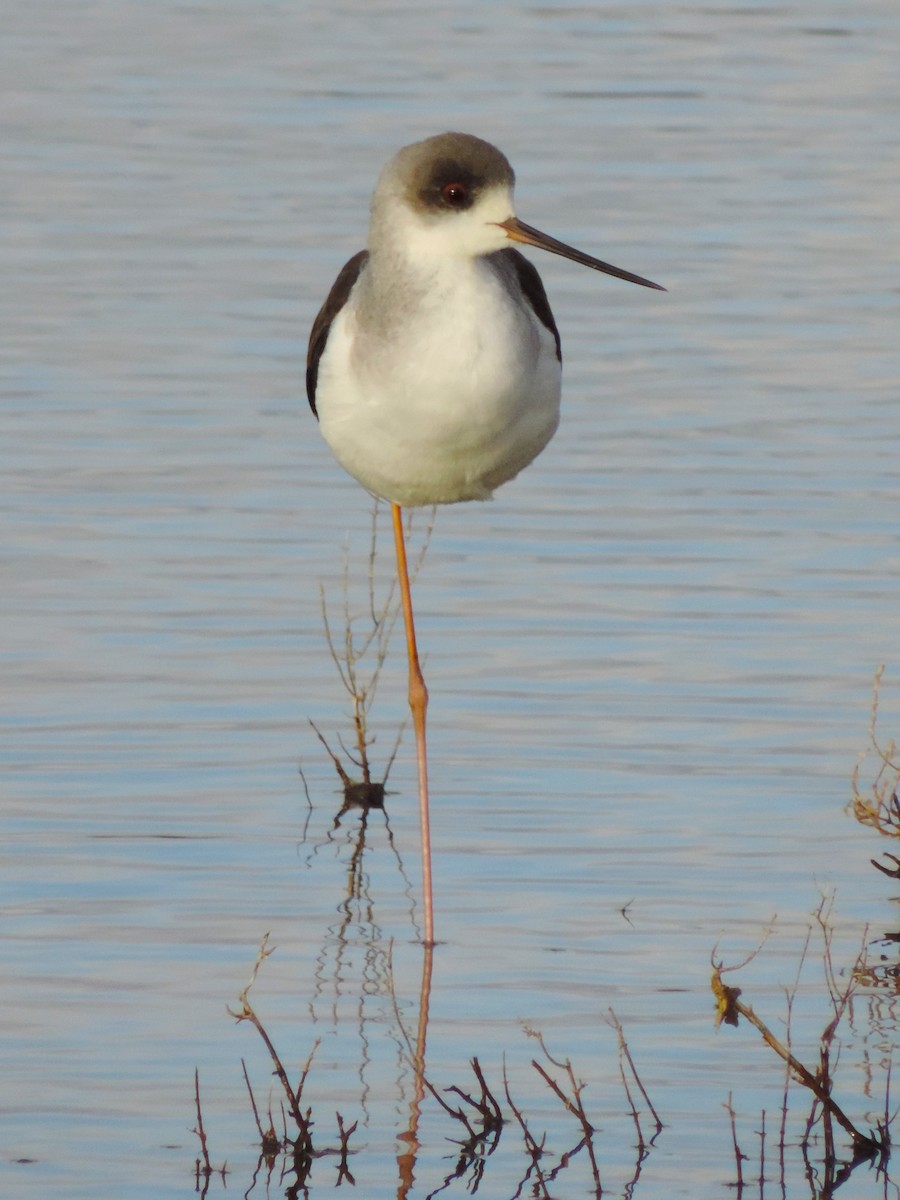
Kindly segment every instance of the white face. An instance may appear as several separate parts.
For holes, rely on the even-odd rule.
[[[373,230],[377,225],[379,242],[388,241],[414,261],[473,258],[492,253],[510,244],[509,233],[499,225],[514,215],[512,189],[499,185],[481,191],[475,203],[463,210],[441,210],[410,204],[406,198],[394,194],[379,198],[380,202],[373,210]]]
[[[373,196],[370,251],[390,246],[393,257],[421,264],[473,259],[490,254],[510,244],[508,232],[499,226],[514,216],[513,198],[514,172],[501,152],[486,142],[466,134],[448,133],[402,148],[383,169]]]

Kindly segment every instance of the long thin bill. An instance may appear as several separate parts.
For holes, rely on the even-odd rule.
[[[500,224],[512,240],[540,248],[596,270],[638,285],[657,290],[666,291],[664,287],[643,277],[616,267],[584,253],[526,224],[514,216]]]

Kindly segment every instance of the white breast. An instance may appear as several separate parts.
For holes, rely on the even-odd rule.
[[[560,369],[553,336],[524,301],[513,297],[507,281],[489,257],[450,262],[417,283],[414,304],[405,304],[396,287],[375,298],[362,277],[332,326],[319,367],[316,401],[323,435],[340,464],[373,494],[408,507],[486,498],[530,463],[554,435],[559,419]],[[399,319],[384,321],[372,306],[391,301]]]

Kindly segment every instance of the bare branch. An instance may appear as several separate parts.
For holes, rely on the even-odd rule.
[[[739,999],[740,990],[723,984],[721,967],[717,966],[713,970],[711,985],[717,1004],[717,1025],[722,1022],[737,1025],[739,1015],[743,1017],[758,1030],[764,1040],[788,1065],[797,1080],[813,1094],[826,1112],[833,1117],[851,1138],[856,1152],[872,1156],[881,1149],[880,1142],[873,1136],[864,1134],[858,1130],[830,1094],[831,1079],[821,1079],[806,1068],[755,1013],[752,1008]]]

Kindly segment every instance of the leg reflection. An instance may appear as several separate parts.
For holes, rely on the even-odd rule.
[[[414,1083],[407,1129],[397,1137],[404,1145],[397,1157],[399,1178],[397,1200],[405,1200],[410,1193],[414,1180],[416,1160],[419,1149],[418,1130],[422,1102],[425,1090],[425,1062],[433,961],[433,945],[427,943],[424,948],[418,1024],[415,1044],[410,1046],[412,1054],[414,1073]]]

